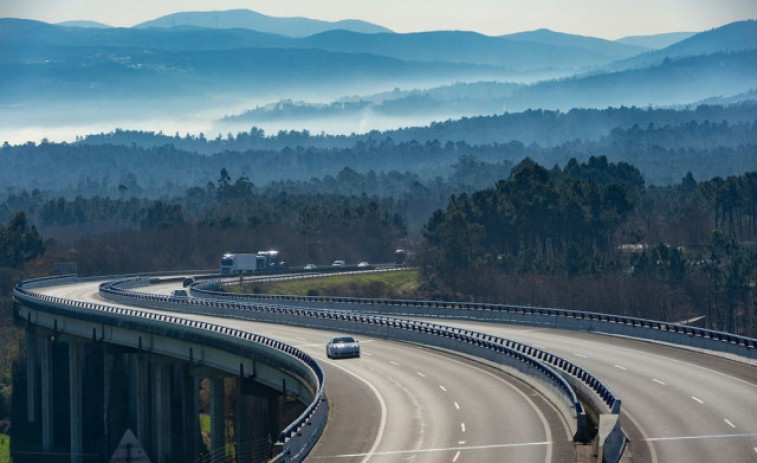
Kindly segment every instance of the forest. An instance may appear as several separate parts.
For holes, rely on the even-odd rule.
[[[118,131],[85,137],[74,143],[4,144],[0,149],[0,159],[7,168],[0,171],[0,183],[6,187],[0,198],[37,189],[43,196],[132,198],[173,198],[194,187],[204,188],[223,168],[249,179],[256,191],[280,187],[288,181],[317,183],[314,179],[328,179],[346,168],[362,175],[389,175],[394,172],[415,176],[424,187],[458,175],[461,158],[493,165],[501,179],[509,173],[509,167],[528,157],[544,166],[565,165],[572,157],[585,163],[591,156],[605,156],[613,162],[626,162],[638,167],[647,185],[674,185],[689,172],[697,179],[736,175],[757,169],[757,107],[753,102],[727,106],[702,106],[689,110],[610,108],[603,110],[537,111],[464,119],[433,124],[427,127],[347,136],[337,136],[291,131],[268,136],[261,129],[210,139],[200,136],[171,136],[149,132]],[[479,182],[465,186],[482,190],[497,179],[483,176]],[[391,192],[378,189],[366,193],[386,197]],[[504,173],[497,166],[508,168]]]
[[[460,158],[455,175],[424,185],[414,173],[360,173],[345,168],[337,176],[303,182],[282,182],[258,190],[247,177],[222,168],[214,180],[169,199],[47,196],[38,190],[15,192],[0,204],[0,273],[2,305],[2,333],[10,348],[0,370],[0,416],[8,416],[11,362],[20,348],[21,337],[11,324],[13,282],[51,273],[62,264],[84,276],[184,269],[216,271],[222,253],[278,249],[290,265],[327,264],[333,260],[390,262],[395,248],[416,250],[420,289],[414,297],[508,303],[589,310],[674,321],[694,320],[702,326],[753,336],[757,335],[757,301],[754,287],[757,276],[757,172],[698,181],[690,173],[671,186],[647,186],[638,167],[599,156],[583,162],[573,158],[563,166],[546,167],[528,158],[515,165],[504,163],[495,168],[472,158]],[[488,183],[488,187],[473,190],[471,183]],[[365,192],[382,189],[385,196]],[[409,222],[417,223],[417,231],[409,230]]]

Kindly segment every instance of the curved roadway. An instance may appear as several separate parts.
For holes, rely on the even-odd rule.
[[[553,408],[532,388],[482,363],[456,355],[409,344],[361,338],[362,354],[360,359],[330,360],[325,357],[325,343],[334,333],[324,331],[212,317],[176,314],[181,317],[199,319],[250,331],[283,341],[307,352],[322,364],[327,374],[326,393],[332,409],[324,435],[308,457],[308,461],[349,462],[498,462],[509,461],[543,463],[575,461],[575,450],[566,427]],[[48,287],[38,290],[47,294],[70,299],[117,305],[100,299],[97,282]],[[152,285],[149,290],[166,294],[178,286],[174,285]]]
[[[585,367],[607,384],[622,399],[622,425],[630,440],[630,454],[635,462],[742,462],[757,462],[757,366],[725,359],[721,357],[656,343],[598,334],[497,324],[444,320],[444,324],[495,334],[534,345],[571,360]]]

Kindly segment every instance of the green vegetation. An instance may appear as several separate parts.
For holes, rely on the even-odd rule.
[[[11,463],[10,452],[10,444],[11,436],[4,434],[0,434],[0,463]]]
[[[351,275],[328,276],[290,281],[276,282],[240,287],[241,292],[262,292],[271,294],[336,296],[390,298],[411,298],[416,296],[418,292],[418,271],[413,269],[397,271]]]
[[[674,187],[645,189],[637,171],[631,165],[608,163],[605,158],[591,158],[588,163],[570,163],[563,169],[548,170],[528,159],[514,168],[511,177],[486,190],[452,197],[445,211],[436,211],[424,230],[425,246],[421,254],[423,287],[442,297],[517,304],[564,307],[674,321],[704,316],[706,327],[752,336],[757,335],[757,294],[753,283],[757,277],[757,172],[697,183],[690,174]]]

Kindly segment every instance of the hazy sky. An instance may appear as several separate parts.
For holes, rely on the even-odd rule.
[[[211,0],[0,0],[0,17],[18,17],[53,22],[69,20],[93,20],[115,26],[126,27],[170,13],[182,11],[203,11],[245,8],[273,16],[302,16],[321,20],[360,19],[387,27],[397,32],[406,32],[430,30],[471,30],[490,35],[498,35],[542,28],[563,32],[614,39],[629,35],[641,35],[665,32],[706,30],[734,21],[746,19],[757,19],[757,0]]]

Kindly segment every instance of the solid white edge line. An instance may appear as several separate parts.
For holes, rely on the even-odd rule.
[[[351,375],[365,384],[370,388],[379,401],[381,409],[381,416],[378,433],[372,446],[367,453],[360,455],[365,457],[361,461],[361,463],[367,463],[374,454],[380,443],[386,428],[387,411],[387,407],[382,395],[380,393],[377,388],[364,378],[351,371],[350,371],[334,362],[327,362],[331,365]]]

